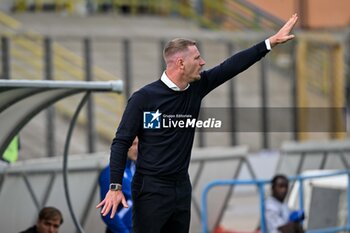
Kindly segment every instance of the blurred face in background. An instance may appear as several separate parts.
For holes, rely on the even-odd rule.
[[[59,232],[59,228],[61,224],[61,220],[58,216],[57,218],[51,219],[41,219],[37,222],[36,226],[38,233],[57,233]]]
[[[287,179],[283,178],[278,178],[272,188],[272,194],[275,198],[281,202],[283,202],[286,197],[287,193],[288,193],[288,189],[289,183]]]

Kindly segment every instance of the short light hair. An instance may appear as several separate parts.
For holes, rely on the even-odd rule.
[[[44,207],[39,213],[38,218],[39,222],[41,220],[53,220],[59,218],[60,220],[60,226],[63,222],[63,218],[61,213],[57,208],[53,207]]]
[[[188,39],[180,38],[175,38],[175,39],[168,41],[165,46],[163,52],[163,57],[166,62],[167,60],[167,58],[179,52],[187,51],[189,46],[191,46],[196,45],[196,41]]]

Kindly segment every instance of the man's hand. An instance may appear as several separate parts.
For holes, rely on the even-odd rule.
[[[122,192],[123,191],[115,191],[109,190],[106,195],[104,199],[95,207],[98,208],[102,207],[101,213],[104,217],[105,216],[111,211],[112,211],[110,217],[110,218],[114,218],[115,214],[116,214],[117,208],[121,202],[124,208],[128,208],[128,206],[125,198]]]
[[[269,38],[269,40],[272,48],[273,47],[277,45],[277,44],[284,43],[294,38],[295,37],[292,33],[290,36],[291,29],[292,30],[296,23],[298,19],[298,18],[297,14],[293,14],[292,16],[278,32],[274,35]]]

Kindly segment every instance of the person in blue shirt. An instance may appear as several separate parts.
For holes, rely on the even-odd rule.
[[[135,170],[135,164],[137,157],[137,151],[138,141],[137,136],[132,145],[129,149],[128,154],[128,159],[126,163],[126,167],[124,172],[123,181],[122,191],[126,199],[127,205],[128,203],[129,208],[124,208],[121,206],[118,208],[116,216],[114,218],[110,218],[110,214],[105,216],[101,215],[102,218],[106,225],[106,233],[132,233],[132,208],[131,187],[131,183]],[[104,198],[109,189],[110,179],[109,175],[110,173],[110,167],[108,164],[101,172],[99,178],[100,194],[102,200]]]
[[[202,124],[198,119],[202,101],[212,90],[247,69],[265,56],[273,47],[286,42],[295,37],[290,33],[297,21],[298,17],[295,13],[278,32],[267,39],[226,59],[222,63],[207,70],[203,70],[205,62],[198,49],[195,41],[182,38],[178,38],[168,41],[163,50],[163,57],[167,67],[160,78],[136,91],[129,99],[111,146],[110,159],[110,187],[105,197],[95,208],[101,208],[102,216],[107,216],[111,212],[110,218],[116,217],[116,212],[120,204],[126,208],[128,207],[122,188],[123,175],[126,164],[127,152],[135,137],[139,138],[138,156],[135,174],[132,183],[133,211],[133,233],[188,233],[190,225],[192,188],[188,171],[197,123]],[[173,122],[169,125],[163,125],[167,122]]]

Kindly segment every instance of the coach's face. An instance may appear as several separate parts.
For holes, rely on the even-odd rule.
[[[199,80],[200,78],[200,73],[202,69],[202,68],[205,64],[205,62],[200,55],[200,53],[195,45],[188,47],[188,51],[186,51],[184,58],[184,64],[183,62],[184,68],[184,74],[188,82],[188,83]]]

